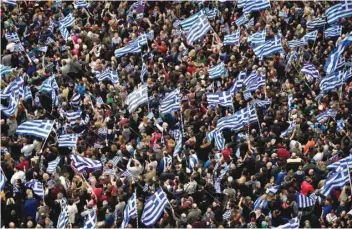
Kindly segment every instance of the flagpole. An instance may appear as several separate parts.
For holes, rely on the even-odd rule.
[[[136,203],[136,227],[139,228],[138,222],[139,220],[138,214],[137,203],[137,189],[135,189]]]

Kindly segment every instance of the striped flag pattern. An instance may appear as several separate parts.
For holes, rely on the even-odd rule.
[[[283,52],[283,48],[281,44],[281,39],[276,37],[272,39],[267,41],[262,45],[255,47],[253,50],[255,54],[259,59],[264,59],[262,58],[270,56],[276,53],[280,53]]]
[[[335,49],[330,53],[327,61],[324,66],[324,71],[328,73],[334,72],[336,68],[340,57],[347,47],[349,47],[352,43],[352,34],[350,34],[350,35],[340,42],[339,43]]]
[[[245,108],[244,108],[234,113],[233,115],[224,117],[218,120],[217,123],[216,129],[221,130],[226,129],[230,129],[234,131],[237,131],[244,127],[244,126],[254,122],[257,122],[257,117],[254,106],[250,106]]]
[[[315,202],[315,200],[300,193],[297,193],[296,197],[296,201],[298,205],[298,208],[305,208],[313,206]]]
[[[308,44],[306,40],[304,39],[298,39],[300,40],[296,40],[288,41],[288,46],[291,48],[295,48],[303,46]]]
[[[212,79],[218,78],[222,75],[225,75],[227,71],[225,68],[225,66],[223,62],[221,62],[221,63],[208,69],[209,78]]]
[[[125,102],[128,106],[129,112],[131,113],[135,111],[138,107],[148,102],[148,90],[147,85],[144,84],[137,89],[135,90],[127,96],[127,98]]]
[[[74,125],[75,124],[77,119],[81,119],[81,116],[82,112],[80,111],[67,111],[65,114],[66,119],[69,121],[70,125]]]
[[[202,37],[206,35],[209,30],[210,32],[211,27],[207,19],[203,13],[199,18],[198,22],[193,25],[192,26],[188,32],[186,36],[188,43],[192,45],[193,44]]]
[[[248,42],[255,45],[259,45],[265,43],[266,35],[266,29],[265,29],[261,31],[259,31],[249,36],[248,37]]]
[[[85,214],[84,221],[84,225],[83,229],[91,229],[95,228],[96,222],[97,222],[97,218],[96,214],[95,209],[90,209],[88,214],[86,216]]]
[[[330,195],[330,193],[333,189],[338,188],[343,188],[344,185],[350,180],[349,175],[349,170],[347,166],[346,169],[341,169],[337,172],[334,173],[330,176],[328,178],[325,182],[323,187],[322,187],[320,191],[322,195],[326,196]]]
[[[0,111],[7,117],[12,117],[14,114],[18,105],[18,100],[16,97],[14,92],[12,92],[8,94],[0,94],[0,99],[3,100],[7,100],[8,102],[8,103],[7,107],[1,104],[0,105]]]
[[[7,180],[7,179],[2,170],[2,168],[0,168],[1,172],[0,170],[0,192],[3,191],[3,190],[5,187]]]
[[[264,10],[268,8],[270,8],[270,2],[267,0],[255,0],[251,1],[246,1],[243,11],[246,13],[250,13],[254,11],[260,11]]]
[[[272,99],[270,98],[262,100],[257,100],[257,99],[252,101],[252,104],[257,107],[265,107],[271,104],[272,103]]]
[[[48,163],[48,166],[46,172],[51,174],[52,173],[56,170],[56,168],[60,162],[61,158],[59,155],[56,159]]]
[[[105,80],[109,80],[110,81],[114,84],[118,84],[119,83],[118,78],[118,76],[117,71],[112,70],[108,69],[105,70],[105,71],[101,73],[97,73],[96,78],[97,76],[98,81],[101,82]]]
[[[61,208],[61,211],[58,219],[57,226],[58,229],[65,229],[67,225],[69,222],[68,206],[66,205]]]
[[[44,198],[44,191],[43,184],[39,181],[35,179],[33,179],[30,181],[25,183],[25,187],[30,188],[33,190],[33,193],[41,198]]]
[[[4,75],[7,75],[11,73],[12,72],[12,68],[8,66],[5,66],[0,64],[0,77]]]
[[[5,33],[5,37],[8,42],[12,42],[16,43],[20,42],[20,39],[17,33],[18,32],[7,32],[9,33]]]
[[[88,7],[89,5],[86,0],[76,0],[74,1],[75,5],[74,3],[76,9],[79,9]]]
[[[296,217],[292,219],[287,223],[276,228],[285,229],[298,229],[300,226],[300,219],[297,217]]]
[[[180,90],[178,89],[176,89],[171,92],[167,94],[163,100],[161,100],[159,109],[160,113],[165,114],[171,113],[171,112],[180,110],[181,106],[180,105],[180,98],[179,93],[180,95]]]
[[[328,118],[330,117],[334,119],[335,119],[336,115],[337,115],[337,111],[333,109],[330,109],[322,113],[317,116],[316,117],[316,118],[318,122],[322,122],[324,118]]]
[[[103,166],[101,162],[97,160],[94,160],[89,158],[83,157],[79,155],[70,155],[71,160],[73,160],[74,164],[74,166],[78,172],[82,172],[86,170],[87,169],[101,169],[102,165]]]
[[[341,36],[342,30],[342,26],[336,25],[332,27],[330,27],[324,31],[324,36],[329,38],[333,37],[337,37]]]
[[[78,108],[80,105],[81,101],[81,97],[79,93],[76,93],[71,97],[70,102],[70,103],[73,107]]]
[[[130,218],[137,215],[137,204],[136,195],[134,192],[128,201],[125,207],[124,211],[123,220],[121,224],[121,229],[127,228],[127,226],[130,220]]]
[[[238,30],[240,29],[236,30],[233,34],[227,35],[224,36],[224,45],[239,45],[240,43],[240,30]]]
[[[150,227],[154,225],[159,219],[165,208],[168,203],[168,200],[166,195],[162,189],[160,188],[146,201],[143,213],[142,214],[141,221],[145,226]]]
[[[321,17],[318,17],[313,19],[309,21],[308,21],[306,25],[308,30],[311,30],[318,29],[325,26],[326,22],[326,19]]]
[[[320,78],[320,76],[319,72],[315,67],[313,64],[309,63],[304,63],[304,65],[300,72],[302,74],[306,76],[308,80],[310,78],[314,78],[316,79]]]
[[[138,53],[142,51],[141,48],[141,47],[138,42],[133,42],[126,45],[126,46],[115,50],[115,55],[117,58],[122,56],[126,54],[134,53]]]
[[[69,14],[61,20],[59,20],[60,27],[67,27],[71,26],[75,23],[75,19],[72,13]]]
[[[245,25],[246,29],[249,30],[253,25],[254,27],[254,18],[251,18]]]
[[[315,41],[318,33],[318,30],[314,30],[314,31],[309,32],[304,35],[303,38],[304,40],[309,41]]]
[[[58,146],[61,147],[70,147],[75,148],[77,143],[78,135],[76,134],[63,134],[65,135],[61,135],[58,140]]]
[[[281,132],[280,137],[282,138],[289,134],[293,132],[296,127],[296,123],[293,121],[291,121],[289,126],[288,129],[284,130],[286,131]]]
[[[207,101],[209,105],[217,106],[217,105],[225,107],[232,107],[233,105],[231,93],[230,91],[222,91],[224,92],[207,93],[206,95]]]
[[[342,70],[339,71],[336,71],[331,74],[324,77],[320,82],[319,86],[321,91],[320,93],[326,93],[336,88],[342,87],[345,74],[346,73]]]
[[[242,16],[238,18],[235,22],[238,27],[239,27],[249,21],[248,20],[248,19],[246,15],[244,13]]]
[[[23,123],[17,128],[16,133],[16,134],[21,135],[29,135],[44,139],[46,139],[50,133],[54,123],[54,120],[30,120],[32,121],[27,121]]]

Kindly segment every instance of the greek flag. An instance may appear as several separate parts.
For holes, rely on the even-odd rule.
[[[292,104],[293,102],[293,94],[289,94],[288,97],[288,109],[290,112],[293,108]]]
[[[63,134],[65,135],[61,135],[58,140],[58,146],[61,147],[70,147],[74,148],[76,147],[77,139],[78,139],[78,135],[76,134]]]
[[[14,47],[14,51],[17,52],[24,52],[25,50],[24,45],[23,47],[23,43],[19,42],[20,43],[16,43]]]
[[[89,158],[83,157],[79,155],[75,154],[76,155],[71,154],[70,157],[72,161],[73,159],[74,165],[78,172],[82,172],[87,169],[95,169],[93,170],[101,169],[103,165],[102,164],[100,161],[91,159]]]
[[[39,181],[35,179],[34,179],[30,180],[31,181],[25,183],[25,187],[30,188],[33,190],[33,193],[41,198],[44,198],[44,191],[43,184]]]
[[[56,170],[56,168],[60,162],[61,158],[59,155],[55,160],[48,162],[48,166],[46,172],[51,174],[52,173]]]
[[[237,8],[243,8],[245,5],[247,0],[238,0],[237,3]]]
[[[52,34],[54,31],[55,27],[55,23],[52,21],[51,20],[49,27],[48,25],[48,29]],[[54,41],[55,44],[55,42],[51,37],[48,37],[47,39],[45,43],[47,45],[53,42],[50,42],[53,41]],[[52,39],[50,40],[48,38]],[[49,40],[50,43],[48,43]]]
[[[64,114],[66,115],[66,119],[69,121],[70,125],[74,125],[75,124],[77,119],[81,119],[81,116],[82,112],[80,111],[68,111]]]
[[[238,27],[239,27],[249,21],[248,20],[248,19],[246,14],[243,14],[242,16],[238,18],[235,22]]]
[[[255,210],[259,208],[262,208],[263,209],[267,207],[268,201],[266,199],[262,199],[262,196],[260,196],[260,198],[259,196],[255,202],[254,201],[254,205],[253,209]]]
[[[263,59],[265,57],[270,56],[276,53],[280,53],[284,51],[283,50],[281,43],[281,39],[276,37],[272,39],[267,41],[262,45],[255,47],[253,50],[255,54],[259,59]]]
[[[334,170],[336,171],[338,168],[344,167],[347,167],[351,165],[352,165],[352,158],[351,156],[347,156],[349,157],[346,157],[342,159],[327,166],[327,169]]]
[[[62,36],[65,41],[67,41],[70,36],[70,34],[66,27],[62,26],[60,26],[59,29]]]
[[[26,101],[30,99],[34,99],[33,98],[31,90],[29,86],[25,86],[27,87],[24,87],[24,98]]]
[[[148,88],[146,84],[145,84],[136,89],[128,95],[126,100],[125,103],[126,104],[128,105],[129,112],[131,113],[135,111],[138,107],[148,102]]]
[[[86,216],[85,214],[84,221],[84,225],[83,229],[91,229],[95,228],[95,225],[97,221],[97,217],[96,214],[95,209],[90,209],[88,214]]]
[[[249,30],[253,25],[254,27],[254,18],[251,18],[245,25],[246,29]]]
[[[257,99],[252,101],[252,104],[257,107],[265,107],[271,104],[272,103],[272,99],[270,98],[268,99],[261,100],[257,100]]]
[[[339,69],[345,67],[346,63],[346,61],[344,57],[345,56],[340,56],[339,60],[338,61],[336,69]]]
[[[199,161],[198,158],[196,154],[191,154],[189,157],[189,159],[188,170],[192,171],[194,167],[198,165]]]
[[[349,68],[349,69],[345,71],[343,77],[343,81],[346,82],[352,77],[352,68]]]
[[[333,24],[338,21],[342,17],[340,16],[343,12],[342,11],[341,3],[339,1],[338,3],[332,6],[327,9],[326,8],[325,15],[326,15],[328,24]]]
[[[12,68],[8,66],[0,65],[0,77],[4,75],[8,75],[9,74],[12,72]]]
[[[17,5],[16,0],[2,0],[1,2],[4,4],[11,5],[12,6],[16,6]]]
[[[314,78],[316,79],[320,78],[319,72],[315,67],[313,64],[309,63],[304,63],[304,65],[300,72],[302,74],[306,76],[308,80],[310,78]]]
[[[46,139],[50,133],[54,123],[54,120],[30,120],[32,121],[27,121],[23,123],[17,128],[16,133],[16,134],[21,135],[29,135],[44,139]]]
[[[231,215],[232,215],[232,211],[229,209],[227,210],[226,211],[223,215],[223,220],[227,220],[230,219]]]
[[[60,89],[59,88],[54,76],[52,76],[50,77],[45,80],[44,81],[40,87],[39,91],[42,92],[44,92],[51,93],[53,89],[54,90]]]
[[[7,94],[0,94],[0,100],[7,100],[9,105],[5,106],[2,104],[0,104],[0,111],[7,117],[12,117],[14,114],[18,105],[18,100],[16,97],[14,92]]]
[[[133,53],[137,53],[141,52],[141,47],[139,43],[137,42],[133,42],[126,45],[126,46],[115,50],[115,55],[117,58],[122,56],[126,54]]]
[[[178,20],[175,20],[174,24],[173,22],[173,27],[176,28],[178,28],[180,25],[181,21],[177,19]]]
[[[316,117],[316,118],[318,122],[322,122],[324,118],[327,118],[332,117],[334,120],[337,114],[337,111],[333,109],[330,109],[322,113],[317,116]]]
[[[146,227],[150,227],[154,225],[159,219],[168,203],[168,200],[166,195],[162,189],[160,188],[146,201],[143,213],[142,214],[141,221]]]
[[[180,129],[177,129],[175,132],[174,136],[176,143],[176,145],[174,149],[173,156],[175,157],[177,156],[180,151],[181,153],[182,147],[182,133]]]
[[[90,5],[86,2],[88,1],[82,0],[75,0],[75,4],[74,4],[76,9],[79,9],[88,7]]]
[[[146,74],[147,76],[148,70],[147,69],[147,65],[143,63],[140,77],[141,82],[145,83],[144,78]]]
[[[75,19],[72,13],[69,14],[61,20],[59,20],[60,27],[67,27],[71,26],[75,23]]]
[[[342,86],[343,84],[344,74],[343,70],[339,70],[341,71],[336,71],[331,74],[324,77],[321,81],[319,85],[321,92],[322,93],[326,93],[336,88],[338,88]]]
[[[116,156],[111,160],[113,165],[113,166],[117,166],[118,162],[122,159],[118,156]]]
[[[289,126],[288,129],[284,130],[286,131],[281,132],[280,137],[282,138],[289,134],[293,132],[296,127],[296,123],[293,121],[291,121]]]
[[[217,8],[214,8],[210,10],[211,9],[207,8],[205,10],[205,14],[209,20],[214,20],[217,14],[218,10]]]
[[[71,98],[70,103],[73,107],[77,107],[76,108],[80,106],[81,101],[81,97],[79,93],[75,93]]]
[[[5,37],[8,42],[12,42],[16,43],[20,42],[20,39],[17,33],[18,32],[7,32],[9,33],[5,33]]]
[[[315,193],[312,193],[309,197],[315,201],[313,202],[320,204],[321,205],[323,201],[321,197],[316,195]]]
[[[341,36],[342,30],[342,26],[336,25],[332,27],[330,27],[324,31],[324,36],[329,38],[333,37],[337,37]]]
[[[254,11],[260,11],[264,10],[268,8],[270,8],[270,2],[267,0],[255,0],[251,1],[246,1],[243,11],[246,13],[250,13]]]
[[[250,123],[257,122],[257,117],[254,106],[250,106],[245,108],[244,108],[236,112],[232,115],[230,116],[224,117],[218,120],[217,123],[216,129],[221,130],[226,129],[230,129],[234,131],[238,131],[239,130]]]
[[[198,40],[202,37],[206,35],[209,30],[210,32],[211,27],[209,23],[207,18],[206,18],[203,13],[199,18],[198,22],[193,25],[187,33],[186,37],[189,44],[193,44],[194,42]]]
[[[237,30],[233,33],[229,35],[225,35],[224,38],[224,45],[239,45],[240,43],[240,31],[239,29]]]
[[[66,205],[65,207],[64,205],[62,209],[61,207],[61,211],[60,213],[57,224],[57,229],[65,229],[68,223],[69,223],[68,206]]]
[[[308,45],[307,41],[304,39],[299,39],[301,40],[296,40],[288,41],[288,46],[291,48],[296,48],[301,46]]]
[[[300,193],[297,193],[296,197],[296,201],[298,205],[298,208],[305,208],[313,206],[315,202],[315,200]]]
[[[1,168],[0,167],[1,172],[0,170],[0,192],[3,191],[4,188],[6,184],[7,180],[7,179],[3,172]]]
[[[184,31],[187,32],[190,30],[193,25],[197,24],[202,16],[204,16],[204,12],[203,11],[199,11],[199,12],[184,20],[180,21],[180,24]]]
[[[282,185],[277,185],[275,186],[270,186],[266,191],[267,194],[271,193],[276,194],[279,190],[281,186]]]
[[[206,95],[207,101],[210,106],[217,106],[217,105],[225,107],[232,107],[233,105],[231,93],[230,91],[221,91],[223,92],[207,93]]]
[[[327,196],[328,196],[333,189],[338,188],[343,188],[346,183],[349,182],[349,170],[347,166],[346,169],[341,169],[334,173],[326,179],[326,180],[323,187],[322,187],[320,191],[322,195]]]
[[[340,12],[342,12],[340,16],[342,17],[340,18],[348,18],[352,16],[352,2],[349,0],[344,0],[340,1],[341,3],[342,11]]]
[[[246,83],[245,81],[246,88],[244,92],[245,97],[247,96],[245,95],[251,94],[251,92],[255,91],[266,84],[266,78],[264,74],[263,74],[251,79]],[[245,98],[247,101],[248,99],[247,97],[247,99]]]
[[[118,76],[117,72],[109,69],[106,69],[105,71],[101,73],[97,72],[96,75],[97,78],[99,82],[101,82],[105,80],[109,80],[110,81],[114,84],[118,84],[119,80],[118,82]]]
[[[11,94],[13,92],[15,94],[16,98],[23,98],[24,92],[23,86],[24,82],[24,81],[22,77],[17,77],[5,88],[1,91],[1,94]]]
[[[258,45],[265,43],[266,33],[266,29],[263,30],[258,32],[257,32],[247,37],[249,38],[247,39],[249,43],[253,44]]]
[[[294,218],[287,223],[278,227],[275,228],[277,229],[298,229],[300,225],[300,219],[299,221],[298,217],[296,217]]]
[[[178,89],[176,89],[171,92],[166,94],[166,95],[163,100],[161,100],[159,109],[160,113],[165,114],[171,113],[171,112],[180,110],[181,106],[180,105],[180,90]]]
[[[212,131],[207,134],[207,141],[211,142],[214,138],[215,140],[215,145],[217,149],[221,151],[222,150],[225,148],[225,140],[223,136],[223,134],[222,132],[215,129],[215,130]]]
[[[45,45],[55,44],[56,43],[51,37],[47,37],[47,40],[45,41]]]
[[[129,222],[131,217],[133,217],[137,215],[137,204],[136,195],[134,192],[128,201],[125,207],[124,212],[123,220],[121,224],[121,229],[127,228],[127,226]]]
[[[320,18],[315,18],[310,21],[308,21],[306,25],[308,30],[312,30],[320,28],[325,26],[326,22],[325,18],[324,18],[318,17]]]
[[[337,45],[337,46],[330,54],[327,61],[324,66],[324,71],[328,73],[334,72],[337,67],[337,63],[338,63],[340,57],[347,47],[349,47],[352,43],[352,34],[351,34],[348,36]]]
[[[212,79],[218,78],[222,75],[225,75],[227,73],[227,69],[226,71],[225,66],[223,62],[221,62],[221,63],[208,69],[209,78]]]

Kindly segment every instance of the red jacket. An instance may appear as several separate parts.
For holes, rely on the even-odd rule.
[[[279,148],[277,152],[277,154],[279,158],[283,158],[287,160],[288,159],[290,158],[290,152],[283,148]]]
[[[301,185],[301,192],[303,195],[308,196],[308,194],[313,193],[314,191],[314,189],[312,185],[306,181],[303,181]]]
[[[232,153],[232,148],[226,148],[228,149],[223,149],[222,151],[223,159],[227,162],[231,159],[230,156]]]

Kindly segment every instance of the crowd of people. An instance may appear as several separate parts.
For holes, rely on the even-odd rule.
[[[318,98],[321,93],[319,81],[328,75],[324,70],[324,66],[334,48],[352,32],[352,18],[340,18],[337,23],[342,27],[341,37],[326,38],[323,28],[319,28],[316,40],[298,48],[289,48],[288,41],[301,38],[308,32],[307,22],[324,15],[333,2],[325,1],[270,1],[270,8],[250,13],[254,26],[237,26],[235,22],[244,13],[235,1],[218,1],[148,1],[141,3],[143,8],[131,7],[136,2],[124,1],[18,1],[13,4],[9,1],[1,1],[1,68],[11,67],[11,71],[1,75],[2,91],[19,77],[23,80],[23,89],[32,96],[19,96],[15,112],[11,116],[1,113],[1,167],[5,180],[1,194],[1,226],[8,228],[57,228],[63,200],[67,201],[69,222],[63,227],[76,228],[85,226],[85,211],[93,208],[97,216],[95,227],[105,228],[120,227],[124,217],[125,208],[131,195],[136,194],[137,214],[128,221],[128,228],[145,227],[141,219],[147,199],[160,188],[167,194],[168,204],[153,227],[168,228],[266,228],[283,226],[298,217],[300,228],[352,228],[351,177],[347,162],[348,179],[342,186],[333,189],[325,196],[321,192],[332,171],[327,166],[350,157],[352,146],[352,131],[351,112],[352,80]],[[209,106],[206,94],[229,90],[242,70],[266,73],[266,84],[253,92],[250,99],[244,97],[243,89],[232,95],[232,107]],[[217,127],[217,121],[249,106],[253,100],[271,99],[271,105],[256,108],[257,120],[236,131],[227,128],[222,131],[225,142],[221,150],[207,135]],[[208,19],[212,29],[196,43],[190,45],[181,29],[173,24],[178,20],[183,20],[202,10],[217,9],[215,18]],[[284,51],[261,59],[256,57],[248,40],[249,35],[265,29],[267,40],[281,33]],[[16,133],[19,126],[29,120],[55,120],[53,127],[47,139]],[[128,53],[116,58],[115,51],[144,33],[154,34],[138,53]],[[161,113],[159,107],[164,95],[178,88],[180,92],[180,109],[167,114]],[[125,99],[140,85],[148,85],[148,101],[131,112]],[[77,170],[70,155],[79,155],[102,163],[102,168]],[[71,13],[75,20],[67,40],[57,23]],[[61,134],[78,134],[77,147],[61,147],[58,143]],[[319,72],[319,77],[307,79],[300,71],[306,61],[312,63]],[[207,70],[222,62],[226,65],[227,74],[215,79],[210,78]],[[242,32],[238,45],[224,45],[224,36],[238,29]],[[107,80],[99,81],[97,76],[108,68],[118,74],[118,83]],[[54,92],[41,91],[43,84],[54,77],[57,85],[55,99]],[[34,179],[43,185],[44,194],[39,196],[36,187],[25,185]],[[337,111],[335,116],[318,121],[317,116],[330,109]],[[351,44],[342,54],[346,62],[345,70],[352,59]],[[302,207],[297,195],[311,197],[312,203]],[[21,43],[11,41],[4,35],[16,31]],[[79,116],[69,120],[67,115],[72,111],[81,111]],[[281,135],[294,120],[295,126],[291,133]],[[287,61],[293,49],[297,54],[296,61]],[[48,166],[59,158],[54,170],[48,173]],[[8,102],[2,98],[2,107],[8,106]],[[343,127],[338,127],[338,120],[343,120]],[[86,7],[76,7],[80,3],[87,3]],[[141,76],[144,65],[147,73]]]

